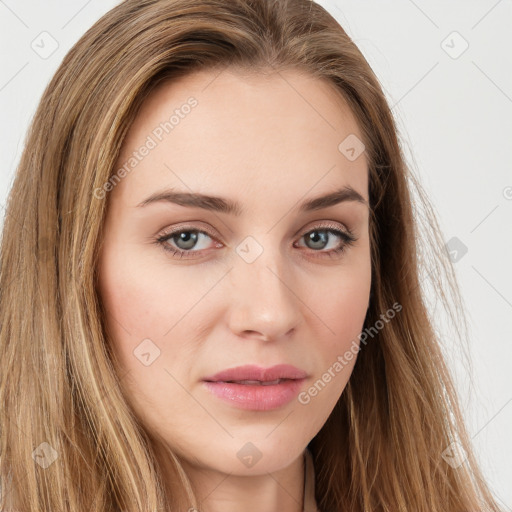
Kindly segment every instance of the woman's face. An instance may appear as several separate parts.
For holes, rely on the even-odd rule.
[[[276,471],[295,461],[326,421],[346,385],[356,359],[345,355],[357,353],[357,336],[361,332],[368,305],[371,279],[368,196],[368,168],[361,133],[349,108],[325,82],[291,71],[249,77],[230,70],[219,73],[202,71],[158,86],[146,99],[125,140],[116,170],[120,179],[111,190],[99,268],[99,292],[106,311],[106,323],[123,371],[122,385],[129,402],[148,430],[159,435],[178,455],[195,466],[237,475],[260,474]],[[263,373],[227,375],[215,384],[204,382],[222,370],[251,364],[264,369],[278,365],[294,365],[298,374]],[[270,380],[290,378],[268,386],[253,382],[222,384],[221,380]],[[344,233],[351,233],[355,240],[348,243]],[[105,192],[93,200],[106,200]]]

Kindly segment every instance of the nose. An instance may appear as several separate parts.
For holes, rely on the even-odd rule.
[[[235,259],[235,266],[229,274],[230,283],[229,314],[229,327],[235,335],[245,338],[259,338],[266,341],[277,340],[291,334],[301,322],[301,309],[304,305],[299,294],[299,286],[293,276],[293,269],[278,249],[265,248],[260,256],[250,263],[242,257]]]

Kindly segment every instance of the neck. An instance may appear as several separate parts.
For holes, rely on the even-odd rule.
[[[304,458],[302,454],[285,468],[275,472],[249,476],[242,476],[222,473],[208,468],[194,466],[182,461],[184,468],[191,480],[198,499],[199,511],[204,512],[238,512],[242,510],[254,510],[254,504],[258,503],[258,509],[270,512],[303,512],[304,470]]]

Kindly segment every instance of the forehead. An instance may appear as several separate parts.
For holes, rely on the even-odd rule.
[[[340,149],[340,144],[349,137],[362,138],[356,118],[343,98],[330,83],[300,72],[290,70],[263,74],[247,73],[228,69],[221,71],[201,71],[159,84],[144,101],[125,139],[117,163],[117,169],[132,160],[133,168],[116,188],[115,194],[124,196],[123,202],[133,205],[160,187],[178,187],[183,190],[223,195],[253,192],[261,200],[261,194],[279,191],[282,201],[288,196],[296,201],[310,190],[314,194],[349,184],[367,199],[367,163],[364,151],[356,160],[349,160]],[[133,154],[145,146],[152,147],[135,163]]]

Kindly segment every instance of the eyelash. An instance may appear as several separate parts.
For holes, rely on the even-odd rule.
[[[316,257],[340,257],[348,247],[352,246],[357,240],[353,233],[349,229],[342,231],[334,227],[321,225],[313,228],[302,234],[300,238],[313,232],[326,232],[335,235],[342,239],[342,246],[328,251],[318,250],[319,251],[311,250],[314,253],[319,253]],[[170,239],[182,233],[192,232],[200,234],[204,234],[215,240],[214,236],[208,232],[191,227],[185,227],[178,230],[171,231],[170,233],[165,233],[157,237],[155,242],[162,246],[163,250],[172,254],[173,256],[181,258],[187,254],[192,253],[201,253],[202,251],[187,250],[182,250],[171,246],[167,243]],[[184,259],[194,259],[195,257],[186,256]]]

